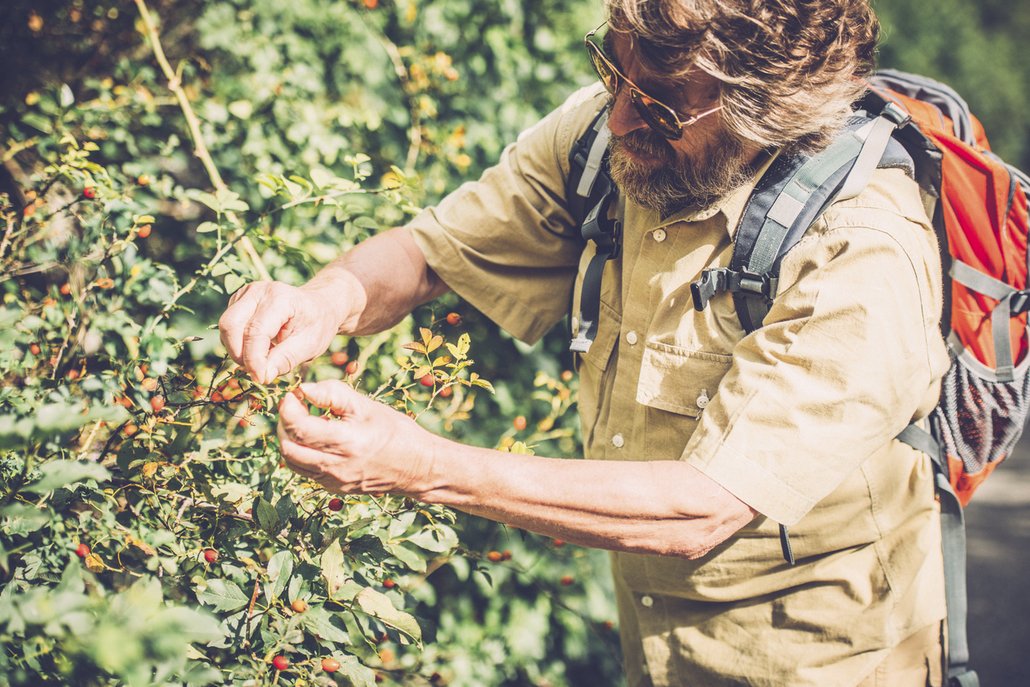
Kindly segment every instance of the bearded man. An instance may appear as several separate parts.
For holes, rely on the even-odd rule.
[[[333,381],[302,385],[306,399],[339,415],[341,422],[319,422],[292,396],[282,402],[279,435],[290,467],[336,492],[396,492],[590,547],[610,549],[627,678],[630,686],[923,686],[941,684],[941,623],[945,610],[939,528],[930,460],[893,437],[933,408],[949,359],[938,327],[942,296],[939,251],[915,183],[900,169],[877,169],[862,192],[825,212],[783,262],[772,308],[758,331],[744,334],[727,293],[701,311],[692,310],[689,286],[705,268],[728,265],[737,222],[758,179],[778,155],[823,149],[842,128],[872,66],[878,25],[866,0],[606,0],[608,22],[586,40],[603,86],[580,90],[507,149],[498,164],[410,222],[362,243],[300,287],[271,282],[251,284],[235,294],[219,325],[229,353],[263,383],[324,352],[335,334],[372,334],[398,322],[414,307],[452,289],[524,342],[537,341],[576,302],[593,249],[580,239],[566,195],[570,150],[601,110],[608,108],[611,176],[620,192],[621,252],[604,267],[596,332],[580,363],[580,410],[585,461],[507,454],[458,444],[420,429],[412,420]],[[780,526],[790,526],[794,565],[781,554]]]

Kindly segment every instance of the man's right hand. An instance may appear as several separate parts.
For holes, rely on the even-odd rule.
[[[247,371],[255,381],[265,384],[325,352],[340,328],[343,318],[340,314],[345,308],[348,295],[291,286],[281,282],[260,281],[245,285],[231,296],[228,307],[219,320],[220,337],[230,356]]]

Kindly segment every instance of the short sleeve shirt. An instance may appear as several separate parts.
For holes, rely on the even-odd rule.
[[[938,326],[942,304],[940,254],[917,185],[900,170],[877,170],[858,197],[832,205],[783,261],[777,295],[761,329],[745,336],[729,294],[719,294],[700,312],[693,309],[689,286],[705,268],[729,265],[735,228],[756,179],[713,205],[665,217],[626,201],[623,210],[623,250],[604,267],[598,335],[581,361],[579,408],[585,456],[596,460],[686,460],[761,514],[702,559],[612,553],[625,667],[630,685],[857,685],[901,639],[944,617],[943,573],[931,465],[926,457],[893,438],[906,426],[926,416],[936,403],[949,356]],[[499,164],[415,218],[409,227],[429,264],[450,287],[514,335],[532,343],[565,315],[577,297],[594,248],[580,240],[563,197],[571,147],[606,101],[602,90],[590,87],[578,92],[505,150]],[[796,566],[784,562],[778,526],[788,525]]]

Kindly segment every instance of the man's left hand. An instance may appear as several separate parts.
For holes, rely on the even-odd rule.
[[[341,381],[329,380],[300,385],[294,394],[287,394],[281,402],[278,432],[283,458],[292,470],[319,483],[332,493],[397,493],[416,495],[422,491],[431,466],[434,448],[439,438],[421,427],[411,418],[363,395]],[[310,415],[304,402],[329,411],[328,416],[318,417]]]

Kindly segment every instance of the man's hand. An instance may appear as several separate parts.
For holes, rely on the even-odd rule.
[[[360,394],[342,381],[328,380],[299,386],[295,395],[288,393],[280,403],[278,432],[283,458],[292,470],[319,483],[333,493],[395,493],[416,495],[426,488],[425,479],[429,475],[435,445],[439,438],[422,428],[409,417]],[[329,410],[334,417],[318,417],[310,415],[301,398],[317,407]]]
[[[266,384],[326,351],[343,322],[343,311],[348,299],[348,293],[332,293],[295,287],[279,282],[260,281],[248,284],[233,294],[225,311],[219,321],[220,337],[230,356],[246,370],[257,382]]]

